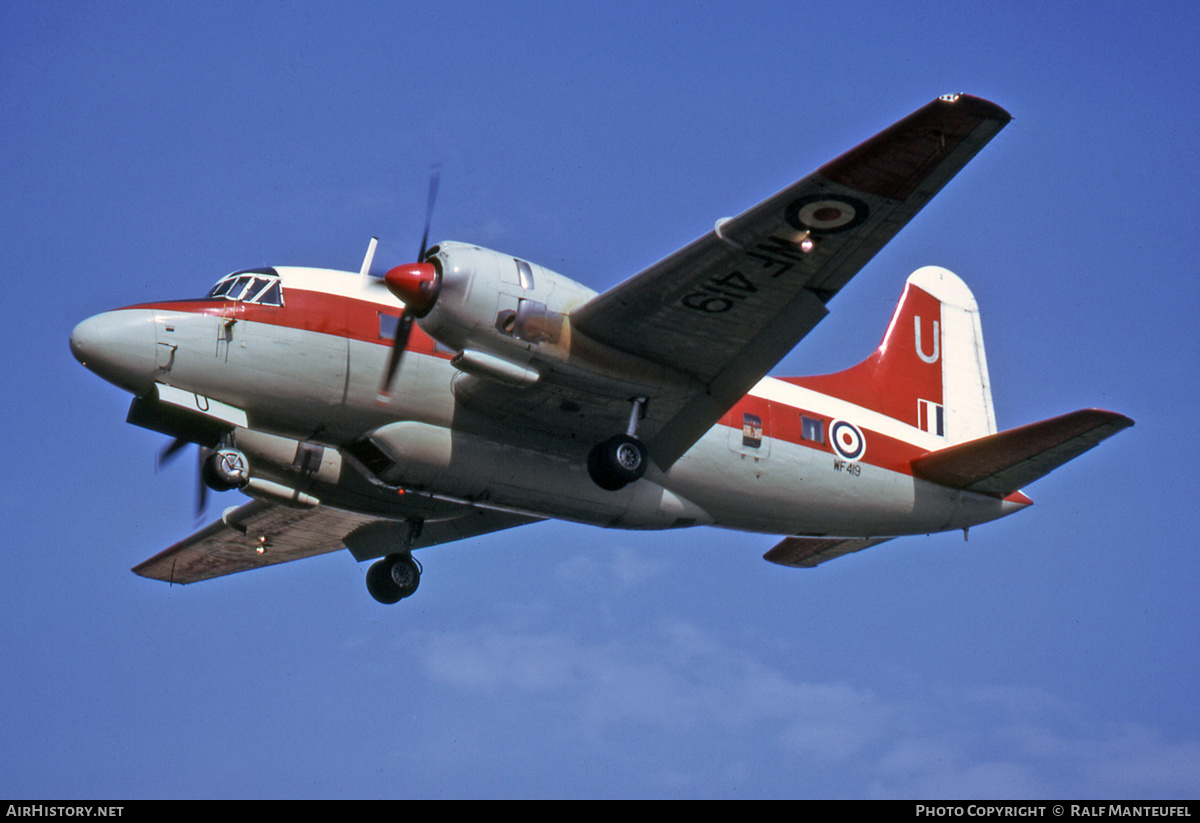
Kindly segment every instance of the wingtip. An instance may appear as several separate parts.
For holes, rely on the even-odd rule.
[[[1121,430],[1133,427],[1136,423],[1132,418],[1120,413],[1108,410],[1096,408],[1082,409],[1080,414],[1087,414],[1095,417],[1098,421],[1112,426],[1117,430]]]
[[[952,94],[940,96],[842,155],[820,167],[819,173],[831,181],[865,193],[900,201],[906,200],[924,183],[922,198],[927,199],[951,178],[1012,119],[1006,110],[989,101],[966,94]]]
[[[942,102],[970,108],[977,115],[1002,121],[1006,123],[1012,120],[1012,115],[1002,107],[984,98],[964,93],[940,95],[933,103]]]

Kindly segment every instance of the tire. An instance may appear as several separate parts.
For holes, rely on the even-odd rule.
[[[647,461],[646,449],[639,439],[620,433],[595,446],[589,454],[588,461],[589,474],[597,485],[607,490],[614,491],[641,478],[646,471]]]
[[[392,554],[376,562],[368,569],[366,580],[369,593],[380,603],[390,605],[412,595],[418,589],[420,578],[420,568],[411,555],[401,554]]]

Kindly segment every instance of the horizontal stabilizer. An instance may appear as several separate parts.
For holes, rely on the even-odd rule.
[[[1095,409],[1084,409],[1046,420],[990,435],[929,453],[912,461],[914,475],[950,488],[974,491],[1003,498],[1089,450],[1105,439],[1134,424],[1130,418],[1113,412]]]
[[[817,537],[787,537],[764,555],[764,559],[779,565],[795,567],[814,567],[823,562],[882,543],[891,538],[839,538]]]

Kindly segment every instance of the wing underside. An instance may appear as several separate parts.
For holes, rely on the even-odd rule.
[[[295,508],[271,501],[254,500],[228,512],[216,521],[131,569],[142,576],[181,585],[348,548],[359,561],[399,550],[408,527],[405,521],[352,512],[325,505],[308,508]],[[459,517],[424,522],[420,534],[411,542],[414,550],[533,522],[538,518],[494,510],[466,509]]]
[[[886,537],[864,538],[787,537],[766,553],[763,558],[778,565],[794,567],[813,567],[841,556],[875,546],[890,539]]]
[[[938,99],[739,216],[718,223],[714,230],[576,310],[571,316],[572,330],[604,345],[686,374],[695,388],[687,395],[656,404],[652,386],[646,391],[651,400],[642,433],[654,461],[666,469],[755,384],[827,314],[826,303],[1011,119],[1006,111],[983,99],[959,95]]]

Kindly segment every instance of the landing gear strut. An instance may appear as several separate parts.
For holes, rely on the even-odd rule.
[[[407,529],[402,541],[402,550],[384,557],[373,564],[368,570],[366,577],[368,591],[378,602],[390,605],[415,593],[419,585],[422,569],[411,553],[412,543],[421,533],[423,526],[423,520],[415,518],[407,521]]]
[[[646,398],[636,398],[633,402],[627,433],[615,435],[596,445],[589,453],[587,462],[589,474],[596,484],[605,490],[616,491],[644,476],[647,465],[647,452],[645,446],[636,436],[637,425],[644,413]]]

